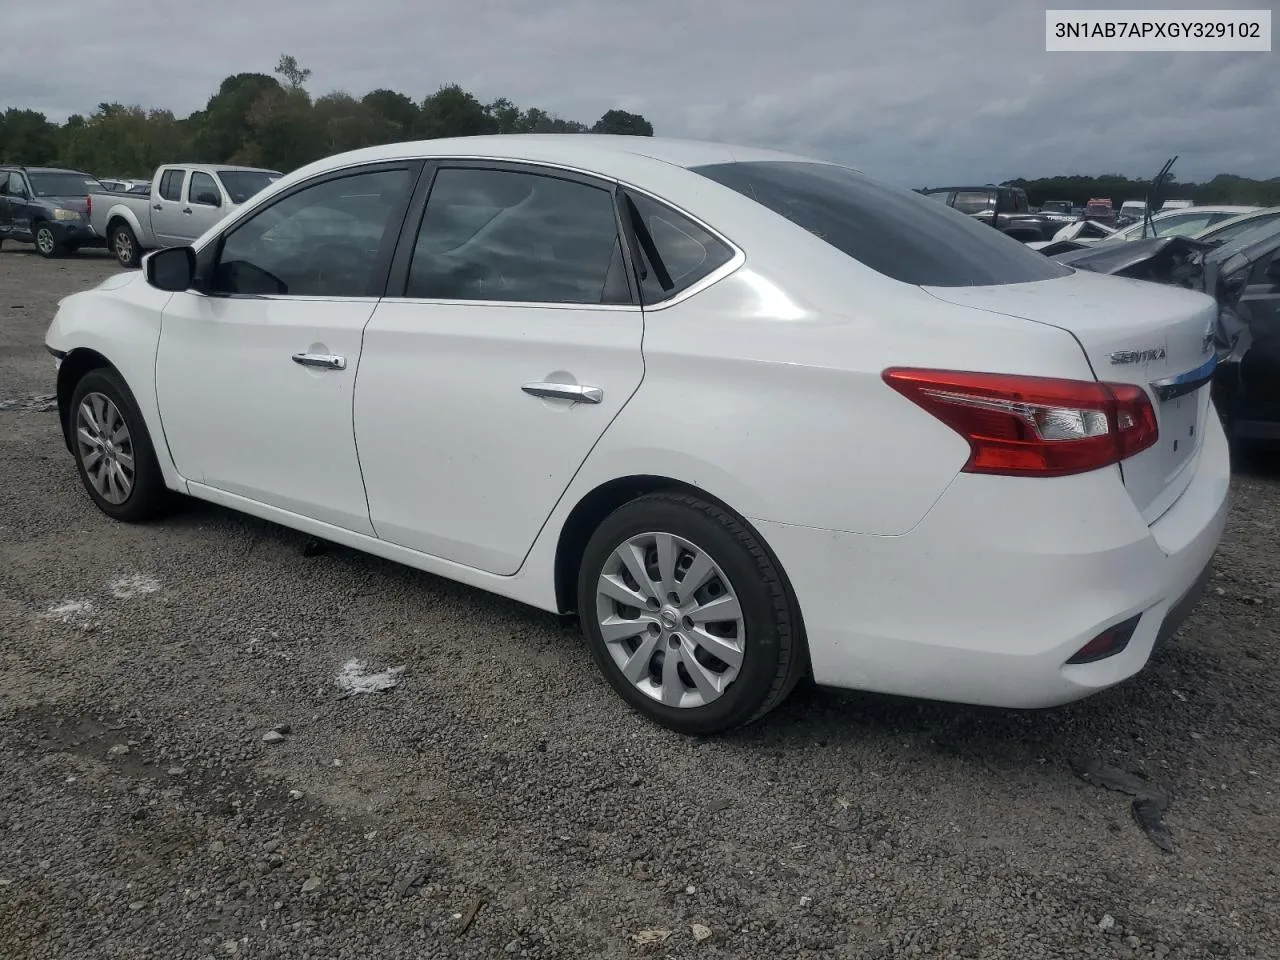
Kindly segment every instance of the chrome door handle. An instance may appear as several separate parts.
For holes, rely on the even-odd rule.
[[[602,402],[603,398],[603,389],[594,386],[546,382],[535,382],[524,384],[521,389],[526,393],[536,397],[556,399],[562,399],[595,404]]]
[[[345,356],[302,353],[296,353],[291,356],[294,362],[305,366],[336,370],[343,370],[346,366]]]

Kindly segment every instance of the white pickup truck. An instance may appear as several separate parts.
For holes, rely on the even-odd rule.
[[[103,237],[121,264],[127,267],[136,267],[147,250],[191,243],[230,212],[282,176],[281,172],[241,166],[197,164],[172,164],[159,167],[153,178],[149,195],[131,195],[119,192],[91,193],[88,198],[88,216],[94,232]]]

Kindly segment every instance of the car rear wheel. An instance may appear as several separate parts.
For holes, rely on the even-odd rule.
[[[108,368],[99,368],[89,372],[81,379],[74,390],[68,414],[70,433],[78,471],[85,488],[99,509],[112,518],[126,522],[137,522],[151,519],[163,513],[170,500],[145,423],[132,394],[118,373]]]
[[[51,259],[60,256],[64,250],[63,244],[50,224],[46,223],[41,223],[36,226],[34,233],[34,242],[38,253],[44,258]]]
[[[782,702],[795,686],[806,664],[799,616],[777,563],[743,521],[723,508],[690,495],[665,493],[644,496],[622,506],[602,522],[587,545],[579,575],[578,612],[592,656],[617,692],[639,712],[667,728],[687,734],[711,734],[733,729],[758,719]]]
[[[133,268],[139,265],[141,258],[141,254],[136,237],[130,227],[126,224],[119,224],[112,229],[110,236],[110,246],[119,263],[128,268]]]

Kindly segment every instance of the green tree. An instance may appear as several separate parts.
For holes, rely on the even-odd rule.
[[[486,104],[456,84],[444,85],[419,103],[401,92],[381,87],[358,97],[339,90],[313,100],[305,87],[312,75],[292,54],[281,54],[272,74],[245,71],[225,78],[203,108],[181,118],[156,106],[101,102],[91,113],[74,115],[59,126],[37,111],[9,106],[0,116],[0,160],[35,165],[61,163],[101,175],[144,176],[162,164],[186,160],[245,163],[287,171],[332,153],[418,137],[450,137],[482,134],[616,132],[652,136],[652,126],[639,115],[611,109],[593,127],[554,115],[538,107],[523,108],[504,96]]]
[[[412,136],[417,128],[420,114],[417,104],[408,96],[390,89],[380,88],[365,95],[360,101],[378,116],[390,123],[395,131],[397,137],[402,139]]]
[[[653,127],[643,116],[618,109],[610,109],[591,127],[591,132],[599,134],[613,134],[643,136],[653,136]]]
[[[313,72],[307,68],[301,68],[295,56],[282,54],[279,59],[274,72],[283,78],[289,89],[294,90],[302,90]]]
[[[417,130],[418,135],[428,139],[435,138],[477,135],[497,132],[497,123],[475,96],[465,91],[457,83],[443,86],[433,94],[425,98],[421,106]]]
[[[43,113],[32,110],[10,107],[0,117],[0,160],[31,165],[47,165],[55,161],[58,151],[58,126],[49,121]]]

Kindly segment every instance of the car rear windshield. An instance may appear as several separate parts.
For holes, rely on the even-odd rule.
[[[217,174],[233,204],[241,204],[281,177],[280,173],[261,171],[222,171]]]
[[[102,185],[95,179],[84,174],[61,172],[28,172],[28,178],[35,196],[40,197],[85,197],[91,192],[103,190]]]
[[[1064,277],[1071,271],[992,227],[915,192],[882,184],[845,167],[809,161],[755,161],[696,166],[693,171],[743,194],[812,233],[869,268],[903,283],[942,287],[1015,284]]]

